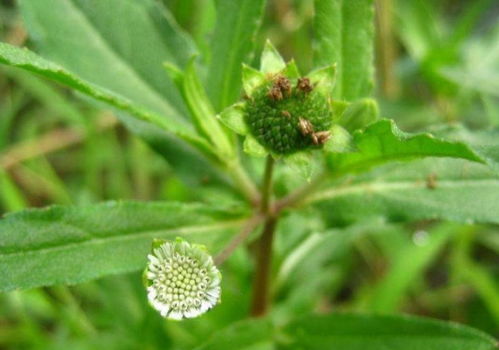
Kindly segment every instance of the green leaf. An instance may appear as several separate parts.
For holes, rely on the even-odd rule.
[[[435,50],[440,47],[444,46],[442,35],[442,19],[433,1],[419,0],[421,1],[410,1],[397,3],[397,10],[399,18],[398,24],[399,28],[398,32],[405,47],[413,58],[420,61],[424,60],[427,56],[430,50]]]
[[[499,177],[484,165],[457,159],[448,159],[430,158],[407,164],[388,164],[363,175],[334,182],[309,198],[308,202],[317,202],[330,224],[338,225],[359,221],[371,217],[383,217],[389,221],[409,221],[429,219],[441,219],[469,223],[499,223],[499,203],[497,199],[499,195]]]
[[[290,167],[294,173],[303,177],[309,182],[315,172],[317,167],[314,161],[313,156],[311,152],[297,152],[287,156],[283,158],[284,163]]]
[[[243,63],[242,72],[243,88],[245,92],[248,96],[252,95],[254,90],[265,82],[265,74]]]
[[[31,38],[38,50],[46,56],[64,67],[64,72],[72,72],[72,77],[66,77],[59,66],[53,71],[36,66],[36,62],[23,62],[23,68],[43,75],[127,112],[117,114],[130,130],[142,137],[157,151],[167,158],[183,178],[192,183],[196,174],[203,176],[206,171],[199,173],[182,171],[187,163],[206,169],[214,167],[203,159],[199,150],[205,154],[211,152],[207,143],[198,136],[186,119],[187,111],[180,95],[162,68],[165,59],[183,68],[195,51],[190,39],[181,31],[169,13],[156,1],[111,0],[95,1],[73,0],[42,0],[34,2],[20,0],[20,8]],[[165,133],[165,129],[186,140],[190,146]],[[90,86],[82,90],[82,86],[75,86],[73,78]],[[152,121],[157,127],[147,125]]]
[[[20,0],[20,8],[30,35],[39,51],[43,56],[61,65],[84,79],[114,92],[161,115],[171,122],[181,120],[186,111],[180,96],[171,81],[162,69],[162,62],[169,61],[183,67],[195,52],[193,43],[178,27],[167,11],[155,1],[113,0],[92,1],[80,0],[42,0],[38,1]]]
[[[143,269],[153,238],[172,239],[178,236],[196,243],[206,244],[213,254],[231,238],[232,234],[242,225],[240,213],[230,210],[214,209],[208,205],[159,202],[153,203],[129,202],[110,202],[91,206],[75,207],[56,206],[43,209],[29,210],[8,215],[0,221],[0,291],[6,291],[18,288],[28,288],[59,284],[74,284],[110,274],[123,273]]]
[[[497,172],[499,172],[499,128],[471,131],[460,125],[455,125],[453,126],[448,126],[437,128],[435,131],[435,135],[451,140],[464,143],[467,145],[489,165],[493,169]]]
[[[200,347],[196,348],[196,350],[222,350],[226,349],[255,350],[270,350],[275,349],[272,342],[273,330],[273,325],[266,319],[251,319],[232,324],[226,328],[215,333],[205,344]]]
[[[4,169],[0,169],[0,202],[5,211],[12,211],[24,209],[28,206],[28,202],[23,193],[16,183]]]
[[[379,110],[377,102],[373,99],[367,98],[355,102],[348,105],[342,115],[340,120],[340,124],[344,126],[348,131],[353,132],[358,129],[362,128],[376,121],[379,117]]]
[[[164,130],[149,123],[137,119],[125,113],[119,114],[120,120],[124,122],[127,128],[147,141],[150,147],[166,159],[171,167],[180,178],[187,184],[194,186],[206,186],[207,181],[212,184],[215,183],[222,183],[227,184],[226,174],[223,174],[220,168],[214,166],[214,162],[210,159],[206,157],[206,153],[203,153],[186,142],[170,134],[165,133]]]
[[[340,126],[335,124],[330,129],[331,136],[330,140],[328,140],[324,146],[324,150],[328,152],[345,152],[350,150],[351,136],[344,128]]]
[[[285,76],[295,79],[299,78],[301,75],[298,67],[294,59],[291,59],[287,64],[286,62],[286,66],[283,72]]]
[[[217,20],[211,43],[211,54],[206,83],[206,87],[216,111],[219,111],[237,100],[240,94],[241,82],[241,64],[250,62],[254,47],[255,37],[261,21],[266,0],[218,0],[217,5]]]
[[[294,349],[321,350],[326,349],[359,350],[363,349],[376,350],[394,349],[415,350],[495,350],[495,339],[477,330],[454,323],[437,321],[418,317],[406,316],[383,316],[352,314],[332,314],[324,316],[309,316],[293,322],[284,329],[290,342],[281,349]]]
[[[169,131],[201,149],[210,152],[208,144],[196,134],[189,124],[182,122],[170,122],[162,115],[157,114],[140,105],[135,104],[126,98],[99,86],[86,81],[56,64],[40,57],[26,49],[21,49],[4,43],[0,43],[0,63],[21,68],[39,74],[98,100],[106,103],[131,114],[141,120],[146,121],[164,130]]]
[[[398,129],[393,121],[384,119],[370,125],[364,130],[359,130],[353,134],[353,142],[356,152],[330,154],[328,157],[328,166],[330,170],[337,174],[342,174],[354,172],[362,172],[374,166],[390,161],[396,161],[411,160],[424,157],[450,157],[467,159],[473,161],[480,162],[484,162],[483,159],[463,143],[438,139],[429,134],[407,134]]]
[[[249,135],[248,134],[245,138],[243,145],[243,150],[248,154],[257,157],[265,157],[268,153],[268,152],[253,136]]]
[[[233,130],[240,135],[244,135],[248,134],[248,129],[246,124],[244,120],[244,113],[245,103],[237,103],[225,109],[218,117],[227,127]]]
[[[314,25],[315,35],[314,56],[315,66],[325,66],[336,62],[338,72],[333,96],[338,99],[350,101],[370,95],[373,87],[373,50],[374,28],[373,21],[374,15],[373,0],[358,0],[354,1],[344,0],[315,0],[315,16]]]
[[[267,40],[264,47],[261,57],[260,67],[260,71],[264,73],[276,73],[281,71],[286,68],[286,64],[284,60],[280,54],[277,50],[269,40]]]
[[[488,270],[480,264],[476,263],[470,259],[464,262],[459,270],[462,278],[472,287],[481,298],[486,305],[489,311],[493,317],[496,324],[499,326],[499,284],[493,271]]]
[[[308,76],[311,82],[315,85],[317,90],[327,95],[331,94],[333,90],[335,84],[336,74],[336,64],[332,64],[318,69],[317,69],[309,73]]]
[[[445,245],[452,236],[460,228],[455,224],[446,223],[432,229],[428,232],[422,231],[415,233],[415,237],[399,248],[397,254],[392,261],[386,275],[381,278],[377,284],[369,286],[369,298],[367,307],[371,311],[379,313],[391,313],[397,310],[407,290],[419,280],[424,273],[426,269],[437,257]],[[417,234],[424,235],[418,238]]]
[[[165,63],[165,67],[181,92],[190,110],[194,122],[200,133],[204,135],[216,148],[220,159],[234,158],[235,150],[229,138],[216,118],[214,110],[199,80],[195,64],[195,55],[189,62],[184,72],[180,71],[177,67],[169,63]]]

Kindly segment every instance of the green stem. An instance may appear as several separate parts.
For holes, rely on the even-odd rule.
[[[269,210],[272,191],[272,178],[274,166],[275,161],[270,154],[267,158],[264,176],[262,185],[261,208],[261,213],[267,214]]]
[[[269,309],[270,299],[270,278],[272,259],[272,253],[273,239],[276,225],[278,218],[271,213],[272,179],[274,164],[274,160],[270,154],[267,158],[261,193],[262,193],[260,210],[262,214],[266,216],[263,232],[257,242],[256,265],[253,286],[253,293],[251,311],[252,317],[260,317],[265,315]]]
[[[277,218],[275,217],[268,217],[264,227],[263,232],[257,243],[257,247],[256,266],[253,285],[253,293],[251,311],[251,316],[256,317],[264,316],[268,311],[270,303],[270,277],[272,257],[272,250],[273,240]]]

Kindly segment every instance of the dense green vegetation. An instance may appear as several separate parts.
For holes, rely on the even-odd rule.
[[[495,350],[499,323],[499,7],[494,1],[402,0],[20,0],[0,2],[0,259],[0,348],[10,349],[382,349]],[[222,274],[222,301],[199,318],[176,321],[165,319],[149,305],[142,274],[154,239],[173,240],[177,237],[206,246]],[[281,114],[293,123],[293,138],[306,140],[305,152],[277,152],[260,143],[245,123],[253,91],[258,91],[258,108],[278,105],[272,119]],[[319,130],[302,122],[306,112],[308,104],[296,105],[301,77],[310,77],[311,86],[328,105],[312,118],[312,123],[331,113]],[[292,85],[289,89],[276,79],[289,79]],[[268,124],[283,129],[286,122]]]

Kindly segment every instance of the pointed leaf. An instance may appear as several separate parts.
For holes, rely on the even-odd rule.
[[[499,128],[488,129],[484,130],[475,130],[471,131],[460,125],[454,125],[450,126],[446,126],[435,129],[435,134],[437,135],[453,141],[465,143],[467,145],[477,154],[493,169],[497,172],[499,172]]]
[[[375,121],[379,118],[379,108],[377,102],[373,99],[363,99],[350,104],[342,114],[342,116],[340,120],[340,124],[344,126],[348,131],[353,132],[358,129],[362,128],[371,123]]]
[[[281,71],[286,68],[286,64],[280,54],[277,50],[269,40],[267,40],[264,47],[261,58],[260,66],[260,70],[264,73],[276,73]]]
[[[320,68],[311,72],[308,76],[312,83],[317,86],[314,88],[322,93],[328,95],[332,95],[336,77],[336,64],[332,64],[325,67]]]
[[[369,168],[390,161],[395,161],[410,160],[425,157],[450,157],[467,159],[473,161],[480,162],[484,162],[482,158],[470,149],[469,147],[462,143],[438,139],[429,134],[407,134],[398,129],[393,121],[384,119],[370,125],[364,131],[358,131],[353,134],[353,145],[356,149],[356,152],[330,154],[328,157],[328,165],[330,170],[339,174],[364,171]]]
[[[390,163],[358,176],[333,182],[309,198],[308,202],[317,204],[331,225],[343,225],[374,217],[383,217],[386,221],[405,222],[420,220],[437,219],[468,223],[488,223],[499,224],[499,200],[499,177],[484,165],[463,160],[446,158],[429,158],[409,163]]]
[[[415,350],[492,350],[496,348],[494,339],[486,334],[469,327],[449,322],[445,322],[411,316],[388,316],[353,314],[332,314],[322,315],[306,316],[287,325],[284,329],[288,343],[279,349],[298,349],[317,350],[330,349],[353,350],[365,349],[374,350],[396,349]]]
[[[194,122],[200,133],[204,135],[216,148],[220,159],[224,160],[228,157],[231,158],[235,155],[235,150],[227,135],[216,118],[214,110],[200,82],[196,71],[195,62],[195,57],[192,57],[186,67],[185,72],[182,72],[171,64],[166,63],[165,67],[174,81],[175,81],[185,100],[191,113]]]
[[[312,178],[312,174],[317,170],[317,168],[312,155],[310,152],[298,152],[287,156],[283,158],[284,162],[293,169],[293,171],[303,177],[308,181]]]
[[[244,115],[245,103],[237,103],[225,109],[222,113],[218,115],[219,120],[220,120],[229,128],[241,135],[246,135],[248,132],[247,126],[244,119]]]
[[[351,135],[344,128],[339,125],[333,125],[329,131],[331,132],[331,136],[324,146],[324,150],[328,152],[345,152],[351,150]]]
[[[243,63],[242,77],[243,83],[243,87],[245,92],[248,96],[252,95],[253,91],[258,87],[264,83],[266,79],[265,74]]]
[[[11,214],[0,220],[0,290],[4,291],[20,288],[28,288],[60,284],[74,284],[110,274],[123,273],[143,269],[153,239],[173,239],[178,236],[194,242],[209,245],[212,251],[216,251],[228,242],[234,232],[242,225],[241,214],[226,209],[218,210],[206,205],[162,202],[151,203],[131,202],[111,202],[94,205],[78,207],[68,207],[56,206],[44,209],[29,210]]]
[[[161,115],[171,123],[182,121],[185,117],[187,111],[179,94],[162,68],[162,63],[169,60],[182,68],[195,52],[194,45],[187,35],[182,32],[166,9],[154,0],[133,1],[127,0],[105,0],[97,1],[75,0],[20,0],[19,5],[29,33],[38,51],[46,58],[61,65],[85,80],[98,85],[124,97],[131,101]]]
[[[283,73],[284,73],[284,75],[290,78],[295,79],[299,78],[301,76],[297,65],[293,58],[286,64],[286,66]]]
[[[230,349],[247,350],[274,350],[273,339],[273,326],[270,321],[266,319],[259,318],[257,319],[249,319],[234,323],[227,327],[218,331],[204,344],[200,347],[199,347],[194,350],[226,350]]]
[[[264,13],[265,0],[220,0],[216,2],[217,17],[215,29],[211,37],[211,54],[205,86],[211,100],[217,112],[238,100],[241,92],[241,63],[251,63],[255,42],[255,38]]]
[[[159,127],[164,130],[171,132],[202,149],[209,150],[209,145],[193,131],[190,125],[184,122],[171,122],[162,116],[155,113],[140,105],[136,105],[126,98],[94,84],[88,82],[84,80],[60,66],[44,59],[26,49],[21,49],[4,43],[0,43],[0,63],[2,63],[17,67],[39,74],[85,94],[91,97],[129,113],[141,120],[149,122]]]
[[[243,150],[248,154],[257,157],[264,157],[268,155],[268,151],[252,136],[248,134],[245,138],[243,146]]]
[[[374,9],[374,0],[358,0],[354,1],[340,0],[314,0],[315,8],[314,31],[315,35],[314,60],[316,66],[324,66],[336,62],[338,72],[333,96],[338,99],[350,101],[371,95],[373,84]]]

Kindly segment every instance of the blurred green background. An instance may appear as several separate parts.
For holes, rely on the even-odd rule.
[[[276,252],[273,319],[282,323],[292,315],[313,311],[347,310],[370,312],[406,312],[464,323],[499,336],[499,238],[497,227],[430,222],[420,222],[409,225],[392,225],[370,221],[343,229],[329,229],[326,235],[315,233],[325,229],[321,217],[312,210],[288,215],[280,226]],[[55,84],[17,70],[0,67],[0,213],[53,204],[86,204],[108,199],[173,200],[196,200],[216,191],[208,179],[201,187],[181,181],[166,162],[118,123],[110,111],[100,109]],[[460,122],[475,130],[499,125],[499,2],[490,0],[380,0],[376,2],[376,43],[377,95],[383,117],[394,118],[404,131],[429,130],[435,125]],[[163,321],[147,304],[139,273],[110,277],[77,286],[44,288],[0,294],[0,349],[188,349],[196,346],[214,331],[246,317],[248,310],[252,265],[247,252],[240,249],[224,266],[223,303],[203,318],[180,323]],[[287,59],[294,57],[303,72],[311,69],[313,0],[271,0],[268,4],[258,43],[269,37]],[[181,26],[193,35],[201,49],[212,39],[206,35],[216,21],[213,2],[208,0],[164,0]],[[14,1],[1,0],[0,5],[0,41],[29,47],[30,43]]]

